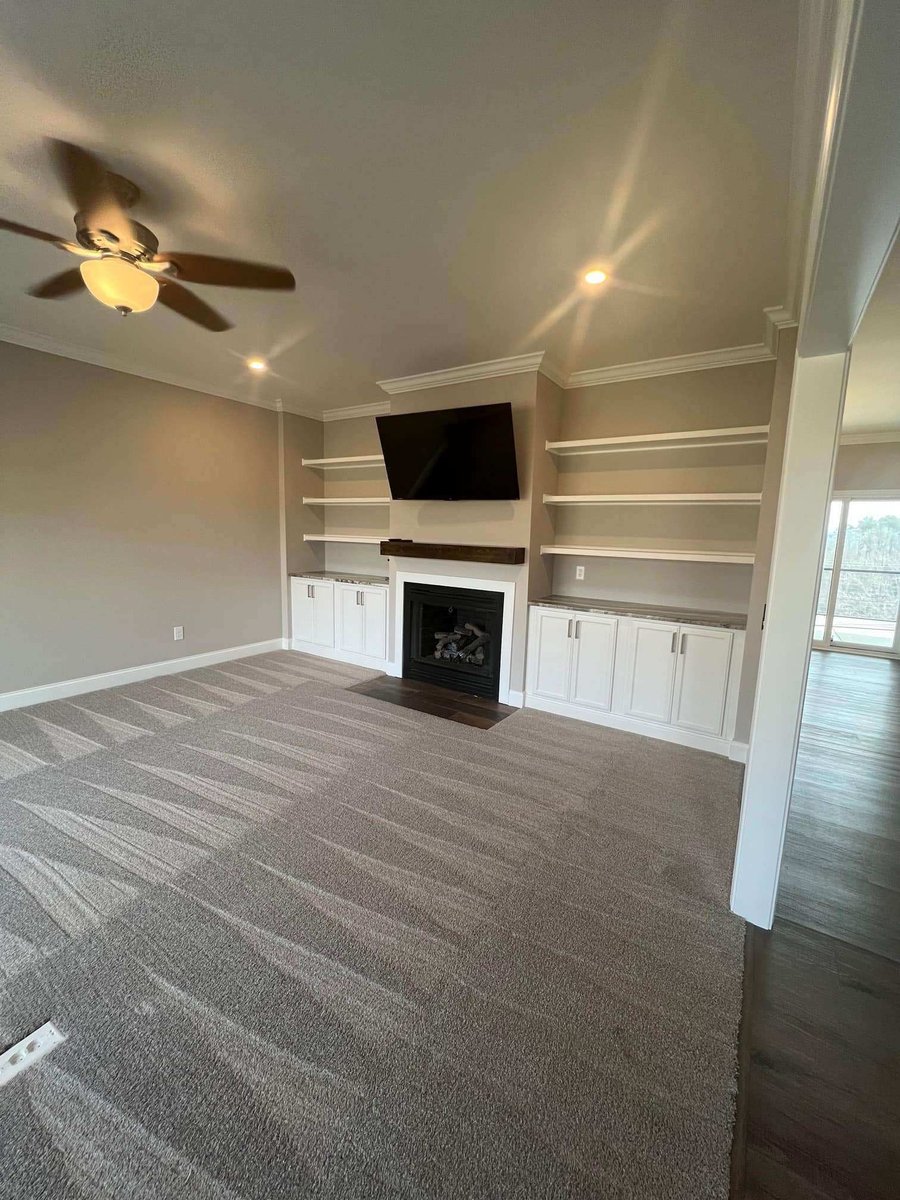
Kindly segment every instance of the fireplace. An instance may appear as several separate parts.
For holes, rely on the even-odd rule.
[[[437,684],[458,691],[496,699],[499,695],[501,640],[504,593],[408,582],[404,586],[403,633],[403,677]]]

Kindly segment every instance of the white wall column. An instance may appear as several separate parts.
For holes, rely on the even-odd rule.
[[[850,352],[797,359],[793,382],[766,611],[732,885],[731,906],[734,911],[756,925],[769,928],[772,923],[798,743],[828,512]]]

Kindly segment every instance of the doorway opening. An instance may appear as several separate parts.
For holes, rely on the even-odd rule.
[[[818,649],[848,650],[893,657],[900,656],[900,496],[877,496],[858,494],[839,494],[831,501],[823,567],[821,576],[812,644]]]

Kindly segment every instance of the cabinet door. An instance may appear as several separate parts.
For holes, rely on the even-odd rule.
[[[347,584],[336,584],[335,589],[335,606],[337,614],[338,648],[342,650],[360,654],[365,653],[365,642],[363,589]]]
[[[569,698],[569,678],[573,639],[574,613],[567,610],[533,608],[531,613],[532,629],[530,652],[533,656],[531,667],[531,690],[534,694],[550,699],[565,701]]]
[[[617,618],[595,615],[580,616],[576,614],[574,626],[574,645],[570,695],[572,702],[607,711],[611,708],[613,675],[618,623]]]
[[[633,627],[633,647],[630,676],[626,691],[626,713],[643,719],[669,723],[671,715],[679,626],[662,622],[635,620]]]
[[[329,583],[316,583],[301,578],[292,580],[291,593],[292,638],[329,647],[334,645],[333,594],[333,586]]]
[[[673,723],[681,727],[717,736],[721,736],[729,673],[733,636],[731,631],[690,626],[683,626],[680,632]]]
[[[366,655],[379,659],[387,659],[387,589],[376,587],[363,589],[364,651]]]
[[[313,584],[314,606],[314,621],[315,635],[314,639],[318,644],[329,647],[333,647],[335,643],[334,600],[334,584]]]

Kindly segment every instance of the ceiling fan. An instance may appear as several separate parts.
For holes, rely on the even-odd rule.
[[[183,252],[159,253],[158,239],[151,230],[131,219],[125,211],[133,207],[142,194],[136,184],[112,172],[90,151],[65,141],[47,139],[54,165],[68,196],[75,207],[75,242],[53,234],[0,218],[0,229],[48,243],[83,259],[80,265],[48,278],[28,291],[36,298],[57,299],[75,294],[84,286],[97,300],[124,315],[148,310],[157,302],[208,330],[219,333],[233,327],[228,320],[178,281],[253,289],[295,290],[295,277],[285,268],[240,260]]]

